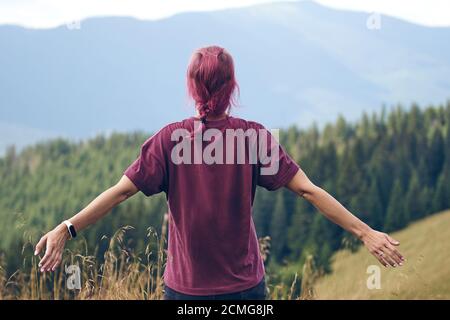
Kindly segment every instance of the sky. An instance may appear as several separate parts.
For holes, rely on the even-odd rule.
[[[192,11],[206,11],[247,6],[262,3],[283,1],[287,0],[145,0],[0,0],[0,24],[11,24],[24,26],[32,28],[49,28],[96,16],[130,16],[140,19],[162,19],[181,12]],[[450,0],[314,0],[324,5],[334,8],[378,13],[396,17],[419,24],[430,26],[450,26]],[[300,1],[313,1],[311,0],[296,0]]]

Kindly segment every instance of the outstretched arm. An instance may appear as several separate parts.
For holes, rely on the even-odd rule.
[[[138,192],[136,186],[131,182],[129,178],[124,175],[118,183],[105,191],[98,196],[83,209],[69,220],[73,225],[78,232],[94,223],[109,213],[111,209]],[[40,260],[39,266],[42,272],[55,270],[61,262],[62,258],[62,254],[66,240],[70,237],[66,226],[62,222],[51,231],[44,235],[40,240],[36,246],[35,255],[38,255],[45,247],[45,256]]]
[[[317,186],[312,183],[303,171],[300,169],[293,178],[286,186],[287,188],[301,196],[311,203],[327,217],[327,218],[353,234],[362,241],[368,250],[386,267],[390,265],[395,267],[403,264],[404,258],[396,248],[400,243],[385,233],[380,232],[372,229],[349,211],[326,191]]]

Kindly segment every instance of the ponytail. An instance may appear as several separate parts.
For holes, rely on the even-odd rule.
[[[187,75],[187,83],[188,95],[195,101],[195,105],[200,115],[203,126],[206,122],[208,115],[220,115],[227,111],[231,106],[236,104],[235,97],[235,93],[240,91],[235,79],[233,58],[224,48],[217,46],[210,46],[201,48],[195,51],[188,66]]]

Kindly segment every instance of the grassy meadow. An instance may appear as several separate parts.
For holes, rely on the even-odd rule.
[[[367,253],[366,249],[362,247],[354,254],[347,250],[339,251],[334,255],[332,265],[333,272],[321,278],[314,284],[315,299],[450,299],[450,232],[450,211],[446,211],[421,220],[398,232],[393,233],[393,237],[401,242],[400,249],[407,259],[406,263],[400,268],[387,268],[381,267],[381,288],[369,290],[365,284],[369,275],[366,272],[369,265],[377,265],[376,259]]]
[[[408,258],[403,267],[397,268],[384,268],[361,246],[354,254],[349,250],[338,251],[332,258],[332,273],[324,274],[315,269],[311,258],[302,265],[291,264],[276,270],[268,268],[268,296],[272,299],[450,299],[450,236],[448,232],[450,225],[450,210],[426,218],[411,225],[405,229],[392,234],[401,242],[400,250]],[[22,253],[24,260],[24,270],[32,270],[28,273],[20,270],[7,278],[4,270],[0,270],[0,299],[163,299],[163,282],[162,275],[165,261],[164,244],[167,229],[164,222],[160,237],[149,231],[149,236],[156,237],[159,242],[158,250],[152,253],[150,245],[144,253],[149,257],[155,254],[156,258],[144,260],[127,249],[123,241],[125,235],[132,227],[120,228],[109,241],[109,246],[102,263],[98,263],[94,255],[86,255],[66,250],[63,265],[79,264],[81,272],[81,290],[68,289],[66,284],[67,276],[62,268],[51,274],[40,274],[37,269],[38,258],[32,256],[31,244],[25,246]],[[381,266],[381,288],[369,290],[366,285],[368,276],[366,268],[371,265]],[[270,254],[270,238],[260,238],[261,251],[265,260]],[[280,274],[290,275],[283,278]]]

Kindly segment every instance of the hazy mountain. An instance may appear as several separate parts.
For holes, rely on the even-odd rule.
[[[183,13],[159,21],[144,21],[128,18],[98,18],[82,21],[79,29],[64,27],[39,30],[0,25],[0,149],[11,143],[22,144],[57,135],[80,138],[103,132],[143,129],[149,131],[156,130],[166,123],[188,116],[192,111],[185,94],[185,71],[191,52],[197,47],[210,44],[218,44],[227,48],[234,55],[237,75],[241,90],[241,106],[233,112],[239,116],[252,118],[270,127],[283,127],[293,123],[304,127],[313,121],[323,123],[336,117],[339,112],[352,120],[364,110],[379,109],[382,104],[409,103],[413,101],[423,104],[444,102],[450,95],[450,28],[434,28],[419,26],[382,15],[380,30],[369,30],[365,24],[369,14],[330,9],[311,2],[265,4],[245,8],[206,12]]]

